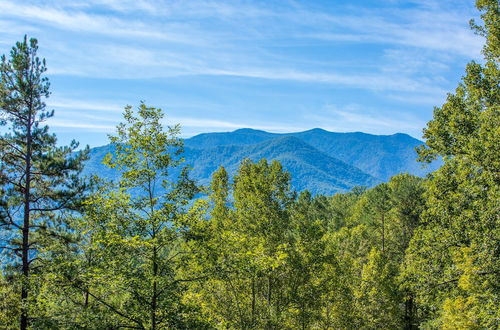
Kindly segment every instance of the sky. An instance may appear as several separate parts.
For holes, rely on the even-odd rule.
[[[13,45],[26,34],[39,40],[39,56],[46,59],[52,94],[46,103],[56,114],[47,123],[63,145],[75,138],[84,145],[97,146],[106,144],[126,105],[138,106],[142,100],[149,106],[162,108],[165,113],[165,125],[181,124],[183,138],[200,133],[250,128],[276,132],[296,132],[318,127],[335,132],[360,131],[375,134],[406,133],[421,139],[423,129],[432,116],[434,106],[440,106],[456,87],[468,62],[481,60],[482,39],[470,30],[468,20],[478,16],[472,0],[429,0],[407,1],[391,0],[311,1],[265,1],[101,0],[41,1],[0,0],[0,54],[8,54]]]

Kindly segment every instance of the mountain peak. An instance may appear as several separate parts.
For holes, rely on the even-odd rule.
[[[332,133],[324,129],[320,128],[313,128],[309,130],[307,130],[301,133],[307,132],[314,133],[323,133],[327,132],[328,133]]]
[[[230,133],[268,133],[268,132],[261,130],[259,130],[251,128],[239,128],[241,129],[237,129]]]
[[[396,133],[391,135],[389,135],[395,138],[402,139],[412,140],[416,140],[421,141],[405,133]]]

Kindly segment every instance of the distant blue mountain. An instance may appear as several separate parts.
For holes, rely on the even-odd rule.
[[[334,133],[319,129],[295,133],[279,134],[250,129],[241,129],[233,132],[221,133],[204,133],[185,140],[185,162],[192,167],[191,176],[201,184],[208,184],[212,174],[219,166],[224,166],[230,174],[234,174],[242,160],[246,158],[256,161],[262,158],[280,161],[286,170],[291,173],[293,188],[300,191],[306,189],[315,194],[330,194],[349,190],[355,186],[372,186],[389,178],[398,173],[405,172],[422,176],[440,166],[437,163],[426,169],[422,169],[421,164],[416,162],[415,147],[423,143],[405,134],[383,135],[374,135],[363,133]],[[117,171],[108,168],[100,163],[106,154],[115,150],[112,145],[91,149],[91,157],[86,166],[85,174],[97,174],[111,180],[118,175]]]
[[[416,175],[423,176],[439,167],[441,163],[432,164],[425,168],[416,161],[417,155],[414,148],[424,143],[406,134],[399,133],[391,135],[374,135],[360,132],[346,133],[339,133],[331,132],[318,128],[302,132],[294,133],[279,134],[245,128],[225,133],[209,133],[201,134],[186,140],[186,145],[192,148],[209,149],[216,146],[231,145],[250,145],[284,136],[293,136],[312,146],[325,154],[343,161],[348,164],[352,165],[373,176],[385,181],[397,173],[406,172]]]
[[[298,190],[309,190],[315,193],[331,194],[335,192],[348,190],[357,185],[370,186],[381,181],[338,159],[329,156],[297,138],[290,136],[281,136],[274,139],[248,145],[227,145],[204,149],[197,149],[189,147],[186,150],[186,163],[193,165],[192,176],[202,183],[208,183],[212,174],[222,164],[231,174],[235,173],[241,161],[246,158],[257,161],[263,158],[280,161],[286,170],[292,174],[292,186]]]
[[[384,181],[388,180],[394,175],[403,172],[407,172],[416,175],[423,176],[439,167],[438,163],[432,165],[428,168],[423,168],[422,163],[416,162],[417,156],[415,148],[424,143],[406,134],[399,133],[391,135],[375,135],[358,132],[350,133],[338,133],[330,132],[320,129],[314,129],[308,131],[297,133],[292,133],[292,135],[313,146],[324,153],[337,158],[360,169],[365,172]]]

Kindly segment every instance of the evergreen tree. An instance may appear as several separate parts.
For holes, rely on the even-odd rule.
[[[365,195],[367,203],[366,206],[368,210],[367,213],[370,214],[370,223],[377,227],[380,234],[380,250],[382,251],[382,255],[386,253],[387,239],[388,230],[387,225],[387,221],[388,213],[392,208],[390,196],[390,186],[386,183],[382,183],[367,192]]]
[[[10,234],[2,249],[11,251],[11,260],[17,261],[12,270],[20,282],[20,329],[27,329],[31,319],[29,305],[35,300],[34,287],[35,283],[31,280],[33,267],[41,265],[36,254],[48,238],[59,237],[65,231],[60,216],[64,210],[76,210],[80,198],[86,189],[79,177],[87,151],[74,153],[78,146],[74,140],[68,147],[58,147],[55,135],[51,134],[44,122],[55,113],[46,109],[44,101],[50,94],[48,80],[44,75],[46,68],[45,60],[40,60],[37,56],[38,45],[36,39],[28,40],[26,36],[23,41],[18,43],[12,48],[9,60],[5,55],[1,57],[0,70],[0,104],[1,124],[6,125],[6,131],[0,138],[0,181],[3,190],[0,196],[0,226]]]

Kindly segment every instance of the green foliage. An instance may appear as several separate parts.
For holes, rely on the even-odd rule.
[[[190,322],[185,315],[189,309],[181,303],[182,283],[191,279],[178,277],[179,257],[183,252],[179,250],[182,234],[180,226],[186,205],[197,191],[196,185],[188,179],[186,167],[181,169],[178,180],[174,182],[167,179],[169,172],[181,166],[182,140],[178,139],[179,126],[173,126],[164,131],[161,124],[163,116],[161,110],[141,104],[135,112],[129,105],[124,112],[124,122],[117,126],[117,136],[110,136],[110,141],[116,145],[116,154],[105,156],[104,163],[120,172],[120,180],[116,182],[102,182],[86,201],[85,217],[78,221],[78,231],[81,235],[81,239],[75,249],[75,254],[63,260],[64,267],[58,271],[54,280],[64,283],[63,291],[68,295],[63,305],[72,305],[74,316],[70,320],[64,314],[59,323],[70,328],[77,322],[80,327],[104,328],[109,327],[138,327],[142,329],[183,328]],[[61,299],[57,294],[55,299]]]
[[[444,158],[444,166],[434,173],[427,184],[426,203],[422,227],[418,228],[407,255],[405,276],[407,287],[414,292],[420,304],[422,318],[427,325],[448,328],[494,328],[499,326],[500,312],[498,308],[500,251],[499,213],[500,188],[500,115],[499,24],[500,14],[498,1],[480,0],[476,5],[482,12],[483,26],[472,25],[487,39],[484,49],[485,61],[484,65],[473,62],[467,65],[466,73],[454,94],[449,94],[446,103],[434,111],[434,117],[424,132],[427,147],[419,150],[421,160],[428,161],[440,156]]]
[[[7,330],[14,329],[18,328],[17,322],[20,314],[20,303],[18,291],[19,291],[19,283],[10,279],[6,278],[3,274],[0,274],[0,324],[6,326],[5,329]]]
[[[194,272],[203,280],[190,283],[184,298],[191,304],[201,306],[202,316],[217,328],[283,328],[287,329],[332,328],[364,328],[395,327],[405,323],[407,293],[399,287],[399,271],[406,247],[422,210],[422,180],[409,175],[396,176],[388,183],[367,191],[359,189],[347,194],[339,194],[332,197],[317,196],[313,198],[309,192],[302,192],[297,199],[289,189],[289,177],[277,163],[268,163],[263,160],[257,163],[243,162],[231,186],[226,170],[222,167],[214,174],[209,199],[197,201],[198,211],[207,210],[207,217],[200,214],[191,218],[189,226],[192,239],[185,246],[191,251],[195,251],[187,261],[184,272]],[[386,238],[386,253],[382,250],[380,213],[385,214]]]
[[[0,64],[0,124],[7,127],[0,139],[0,181],[2,188],[0,195],[0,228],[7,233],[2,249],[10,252],[10,268],[8,274],[13,276],[11,280],[20,282],[15,287],[20,290],[21,329],[27,329],[30,318],[36,323],[36,309],[30,317],[30,305],[36,304],[37,273],[44,265],[40,250],[58,239],[67,240],[64,212],[77,210],[86,188],[79,175],[88,150],[73,153],[78,146],[74,140],[68,147],[58,147],[55,135],[50,134],[44,122],[53,115],[53,111],[46,111],[44,100],[50,95],[48,79],[44,75],[46,69],[45,60],[40,60],[37,56],[37,40],[25,38],[12,48],[9,59],[3,54]]]
[[[229,207],[229,193],[228,176],[223,167],[214,174],[210,199],[213,205],[211,212],[211,221],[197,220],[202,224],[191,224],[192,234],[203,238],[192,243],[191,248],[199,252],[188,266],[188,270],[199,269],[206,278],[202,283],[193,283],[188,299],[202,306],[206,318],[213,321],[214,326],[221,327],[252,328],[273,327],[280,322],[283,305],[284,266],[288,248],[286,226],[289,221],[289,207],[295,198],[290,189],[289,176],[276,161],[270,164],[263,160],[256,164],[249,161],[243,162],[234,181],[232,195],[234,199],[232,208]]]
[[[360,322],[364,327],[375,328],[397,328],[401,324],[400,309],[400,300],[396,277],[397,273],[397,265],[386,258],[380,250],[373,248],[367,256],[367,261],[362,268],[360,285],[354,289],[354,294],[356,298],[356,306],[360,313]]]

